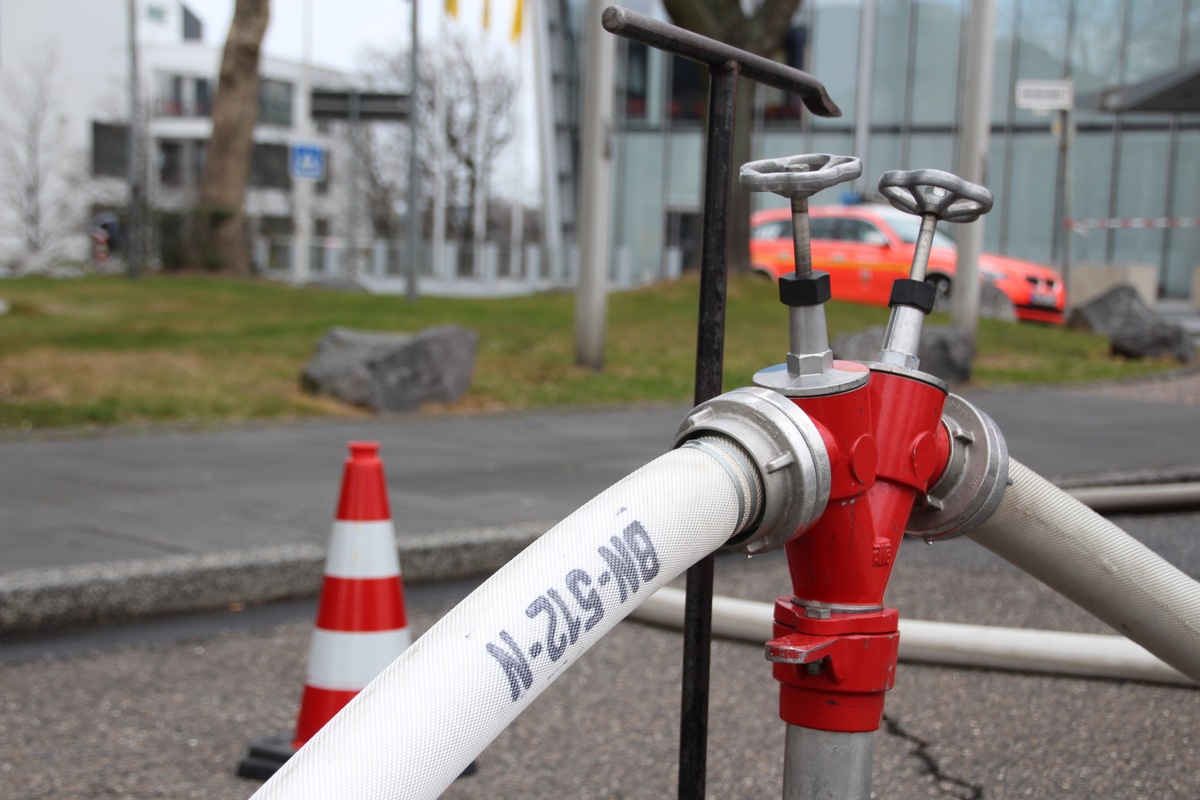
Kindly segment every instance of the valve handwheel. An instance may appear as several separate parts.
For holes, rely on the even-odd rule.
[[[992,209],[994,201],[993,195],[987,188],[964,180],[950,173],[932,169],[923,169],[908,171],[887,171],[881,177],[878,184],[879,191],[898,209],[919,216],[932,215],[943,221],[959,223],[971,222]]]
[[[847,156],[823,154],[805,154],[785,158],[761,160],[747,163],[741,167],[739,178],[742,186],[751,191],[768,191],[791,199],[806,198],[822,190],[843,182],[856,179],[862,175],[862,165],[860,159]]]

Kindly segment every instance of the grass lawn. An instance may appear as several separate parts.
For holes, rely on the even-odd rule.
[[[610,296],[606,370],[600,374],[574,366],[574,295],[558,293],[488,300],[424,298],[410,306],[403,299],[210,277],[160,276],[132,282],[115,276],[73,280],[25,279],[0,282],[0,295],[11,307],[0,319],[0,429],[171,421],[203,424],[220,421],[364,413],[330,400],[307,396],[299,390],[298,376],[321,334],[333,325],[375,330],[412,331],[453,322],[476,330],[481,339],[471,392],[446,412],[479,411],[567,405],[689,401],[692,395],[698,280],[694,277]],[[1059,382],[1139,375],[1168,368],[1171,364],[1130,362],[1108,356],[1106,339],[1043,326],[984,322],[980,328],[974,373],[977,384]],[[726,388],[747,385],[756,370],[783,360],[787,342],[786,314],[769,282],[749,276],[733,278],[729,287],[725,377]],[[886,322],[888,310],[835,302],[827,306],[831,336]]]

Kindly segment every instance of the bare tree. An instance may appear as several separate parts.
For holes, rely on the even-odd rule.
[[[238,274],[250,274],[251,265],[244,206],[253,149],[253,133],[257,120],[259,97],[259,67],[261,43],[269,21],[269,0],[236,0],[234,14],[224,49],[212,114],[212,132],[199,189],[199,202],[193,223],[194,257],[206,268],[232,271]]]
[[[0,219],[9,233],[21,241],[21,261],[28,265],[43,263],[58,254],[69,235],[82,229],[82,218],[71,204],[78,181],[72,181],[76,159],[68,150],[56,95],[57,59],[53,50],[47,50],[43,58],[4,86],[3,97],[7,110],[0,124]]]
[[[761,0],[752,11],[744,10],[745,4],[739,0],[663,0],[663,5],[674,22],[684,28],[764,57],[777,58],[782,52],[790,21],[800,6],[800,0]],[[753,158],[751,136],[753,88],[749,81],[742,80],[738,83],[733,150],[735,185],[732,189],[728,235],[729,264],[731,269],[744,271],[749,269],[749,218],[751,206],[749,194],[736,186],[737,167]]]
[[[449,34],[435,47],[422,47],[421,84],[416,92],[419,104],[422,197],[431,199],[434,176],[440,169],[447,179],[447,204],[453,208],[468,209],[481,180],[486,188],[495,163],[516,133],[515,107],[520,83],[515,68],[494,43],[456,31]],[[392,226],[407,184],[408,126],[382,125],[373,128],[370,144],[360,144],[357,150],[367,165],[368,197],[377,228]],[[375,50],[367,52],[367,77],[375,88],[405,91],[409,89],[409,51],[386,52]],[[470,214],[457,214],[447,221],[452,236],[469,238],[475,233]],[[441,75],[444,111],[440,120],[435,107],[435,77]],[[381,216],[394,215],[389,224]]]

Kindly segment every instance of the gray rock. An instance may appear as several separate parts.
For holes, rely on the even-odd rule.
[[[1016,322],[1018,318],[1015,306],[1010,298],[1002,291],[993,284],[984,280],[980,285],[980,298],[979,313],[981,317],[1008,322]],[[939,312],[950,313],[952,309],[951,293],[941,293],[935,300],[934,310]]]
[[[1181,326],[1160,319],[1152,322],[1148,325],[1124,329],[1115,333],[1110,336],[1110,350],[1112,354],[1135,359],[1148,358],[1171,357],[1182,363],[1190,363],[1196,359],[1196,347],[1191,338]]]
[[[1196,359],[1196,349],[1184,326],[1171,322],[1148,307],[1131,284],[1120,284],[1071,311],[1066,324],[1070,329],[1090,331],[1108,336],[1112,354],[1131,358],[1153,358],[1167,356],[1172,357],[1183,363],[1190,363]]]
[[[917,356],[920,361],[919,369],[953,384],[967,383],[970,378],[974,348],[968,337],[954,328],[937,326],[925,326]],[[831,345],[835,358],[869,362],[878,360],[885,330],[883,326],[875,326],[859,332],[836,337]]]
[[[981,284],[980,305],[980,317],[1015,323],[1018,319],[1015,306],[1010,298],[1002,291],[993,284],[985,281]]]
[[[470,385],[478,339],[474,331],[453,325],[430,328],[415,334],[357,331],[339,327],[329,330],[318,342],[314,356],[303,371],[301,382],[306,391],[335,397],[345,402],[377,411],[411,411],[428,402],[453,402],[465,393]]]

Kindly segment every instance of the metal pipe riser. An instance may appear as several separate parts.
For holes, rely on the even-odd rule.
[[[789,725],[786,734],[786,753],[783,784],[783,800],[868,800],[871,796],[871,782],[874,742],[874,733],[843,733],[814,730]]]

